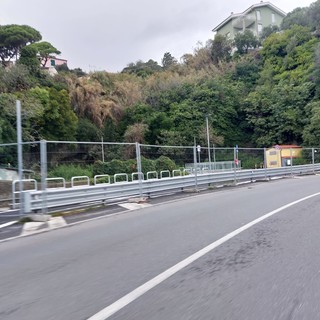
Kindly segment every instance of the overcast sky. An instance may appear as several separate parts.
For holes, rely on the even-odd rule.
[[[231,1],[203,0],[63,0],[45,1],[41,0],[0,0],[1,7],[0,14],[0,24],[27,24],[41,32],[43,40],[50,42],[63,53],[60,57],[68,60],[69,68],[79,67],[86,71],[105,70],[109,72],[119,72],[131,62],[155,60],[161,65],[161,60],[165,52],[169,52],[178,60],[186,53],[193,53],[199,42],[205,44],[208,39],[212,39],[214,35],[211,30],[233,12],[240,13],[259,1],[241,0]],[[273,4],[287,13],[298,7],[306,7],[315,1],[305,0],[272,0]]]

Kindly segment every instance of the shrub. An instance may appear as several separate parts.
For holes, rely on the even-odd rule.
[[[72,177],[79,176],[87,176],[90,178],[94,177],[93,176],[93,167],[88,165],[84,166],[69,164],[70,165],[63,164],[64,165],[59,165],[48,172],[48,177],[52,178],[53,177],[61,177],[67,180],[71,180]]]
[[[136,160],[130,159],[132,160],[123,160],[125,161],[115,159],[111,161],[103,163],[102,161],[96,161],[93,166],[93,175],[100,175],[104,174],[113,175],[119,173],[125,173],[130,174],[138,171]],[[141,157],[141,161],[142,171],[146,177],[147,172],[154,171],[171,170],[177,169],[176,163],[166,156],[162,156],[155,160],[151,160],[143,157]]]
[[[160,171],[167,170],[171,171],[177,169],[178,169],[174,161],[169,158],[165,156],[160,156],[159,158],[155,160],[155,162],[156,170],[160,172]]]

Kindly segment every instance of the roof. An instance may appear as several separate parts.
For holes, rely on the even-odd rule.
[[[275,11],[279,14],[283,16],[283,17],[286,16],[286,13],[280,9],[269,2],[265,2],[261,1],[260,3],[252,5],[242,13],[235,13],[237,14],[232,13],[230,16],[223,21],[213,29],[211,30],[214,32],[218,31],[222,27],[226,24],[233,19],[247,14],[251,12],[253,9],[266,6],[270,7],[271,9]]]
[[[275,149],[279,150],[284,149],[301,149],[303,148],[297,145],[293,145],[293,144],[291,145],[275,145],[268,149],[267,150]]]

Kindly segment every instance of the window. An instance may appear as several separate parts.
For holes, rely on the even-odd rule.
[[[261,19],[261,14],[260,10],[257,10],[256,12],[257,20],[260,21]]]
[[[273,25],[276,21],[275,20],[275,15],[273,12],[271,16],[272,23]]]
[[[277,161],[270,161],[270,166],[273,166],[277,165]]]
[[[261,23],[259,23],[258,26],[258,34],[260,34],[261,33],[263,28]]]
[[[55,66],[55,60],[51,59],[50,62],[51,66]]]
[[[269,151],[269,155],[271,156],[272,155],[277,155],[277,152],[275,151]]]

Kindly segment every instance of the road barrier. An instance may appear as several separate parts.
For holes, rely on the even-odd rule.
[[[96,202],[109,202],[128,199],[132,197],[146,196],[151,197],[158,194],[170,193],[192,188],[196,190],[200,187],[205,187],[228,183],[233,184],[246,181],[251,182],[258,180],[268,180],[274,177],[278,177],[291,176],[303,174],[313,174],[320,171],[320,164],[311,164],[309,165],[291,166],[279,168],[267,169],[239,170],[224,172],[200,173],[192,174],[185,176],[164,177],[160,179],[142,180],[139,174],[139,180],[135,180],[130,182],[126,181],[119,183],[101,183],[91,186],[79,186],[71,188],[51,189],[41,190],[43,191],[31,190],[23,191],[23,199],[24,213],[27,214],[39,211],[43,209],[43,203],[47,208],[54,209],[80,204]]]

